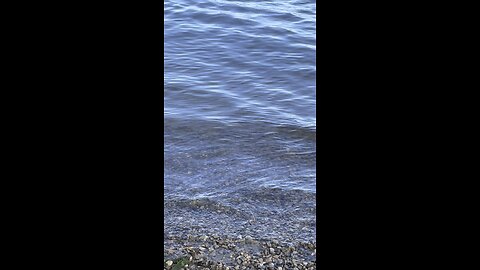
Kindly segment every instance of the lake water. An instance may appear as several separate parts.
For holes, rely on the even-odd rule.
[[[313,0],[234,1],[224,0],[164,0],[164,147],[165,237],[187,233],[224,235],[228,237],[247,235],[261,239],[277,239],[281,241],[315,241],[316,230],[316,6]]]

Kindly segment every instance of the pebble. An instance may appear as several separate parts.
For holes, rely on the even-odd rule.
[[[167,260],[165,264],[164,270],[172,270],[176,265],[177,258],[185,258],[188,262],[188,266],[184,266],[183,269],[213,269],[230,270],[251,269],[276,270],[295,269],[299,270],[316,269],[316,261],[314,256],[309,256],[313,253],[316,253],[316,243],[309,242],[309,243],[292,241],[287,243],[281,242],[274,240],[255,240],[250,236],[236,236],[233,238],[224,237],[217,235],[208,235],[197,236],[191,235],[190,237],[174,236],[170,237],[166,237],[166,244],[165,249],[170,251],[169,255],[165,255]],[[245,240],[239,242],[239,238]]]

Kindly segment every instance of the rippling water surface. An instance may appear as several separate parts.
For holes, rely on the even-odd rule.
[[[218,0],[164,0],[164,35],[164,100],[165,234],[177,234],[195,227],[198,233],[214,233],[230,235],[247,234],[260,238],[293,239],[313,240],[315,236],[316,158],[316,42],[315,1],[307,0],[240,1]]]

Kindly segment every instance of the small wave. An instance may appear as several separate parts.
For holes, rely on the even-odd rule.
[[[218,214],[225,214],[229,216],[234,216],[238,218],[243,218],[247,220],[254,219],[254,216],[250,213],[246,211],[229,206],[218,201],[216,201],[206,198],[199,198],[195,199],[167,199],[164,203],[164,208],[168,211],[173,211],[176,209],[182,209],[192,211],[200,211],[213,213]]]
[[[164,55],[164,151],[165,227],[173,233],[185,230],[196,230],[210,233],[215,230],[234,234],[239,232],[266,237],[272,234],[276,237],[310,237],[314,233],[316,184],[316,92],[316,70],[315,3],[310,0],[239,1],[223,0],[165,0]],[[287,226],[291,232],[284,232]]]

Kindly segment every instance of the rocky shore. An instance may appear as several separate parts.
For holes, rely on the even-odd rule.
[[[283,270],[292,269],[296,270],[311,269],[316,269],[316,243],[312,242],[306,242],[288,243],[265,239],[255,239],[249,236],[239,236],[234,239],[217,235],[208,235],[196,236],[188,235],[187,237],[169,236],[165,236],[164,270],[193,269],[218,269],[227,270],[248,269]]]

